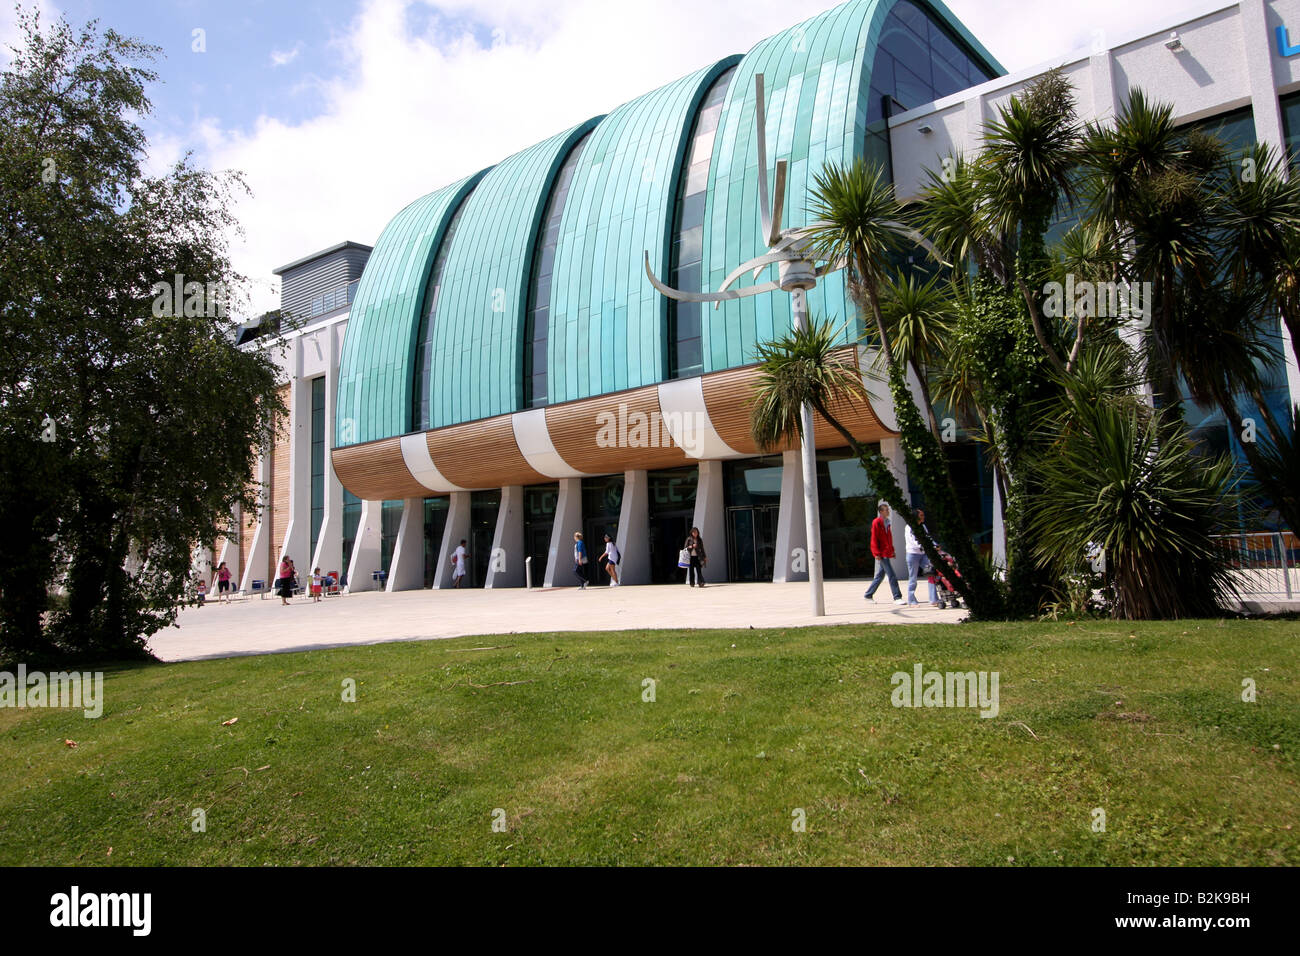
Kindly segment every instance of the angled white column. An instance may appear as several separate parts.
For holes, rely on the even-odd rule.
[[[624,472],[624,487],[616,543],[620,552],[621,562],[619,569],[620,582],[631,585],[649,584],[651,580],[650,565],[648,472],[643,470],[633,470]],[[604,540],[589,543],[589,553],[592,560],[604,551]],[[596,584],[608,584],[607,578],[602,580],[592,577]]]
[[[447,519],[439,553],[435,557],[437,570],[435,574],[433,588],[438,589],[449,588],[453,586],[451,557],[462,539],[468,541],[471,521],[471,496],[469,492],[462,491],[450,493]],[[463,582],[462,587],[468,586]]]
[[[807,544],[804,511],[803,469],[801,452],[796,450],[782,452],[782,477],[773,573],[773,582],[803,582],[808,580]]]
[[[251,531],[241,526],[241,534],[251,534],[253,538],[249,549],[246,566],[241,569],[240,588],[246,592],[250,591],[253,579],[264,580],[266,588],[271,588],[273,576],[268,575],[271,546],[270,539],[270,487],[272,447],[268,443],[259,459],[257,467],[257,479],[260,486],[256,525]]]
[[[992,559],[995,566],[1003,569],[1007,568],[1006,547],[1006,532],[1002,513],[1003,503],[999,484],[994,479],[993,496]]]
[[[549,550],[544,586],[548,588],[558,586],[577,586],[572,573],[573,533],[582,530],[582,497],[581,478],[568,478],[559,480],[559,492]]]
[[[423,498],[409,498],[404,500],[403,511],[385,588],[387,592],[418,590],[423,587],[424,575]]]
[[[705,576],[706,583],[721,583],[729,580],[728,555],[723,471],[724,465],[722,461],[700,461],[693,520],[693,526],[698,527],[705,544],[708,560]],[[681,542],[671,543],[673,555],[680,548]]]
[[[501,489],[501,498],[485,584],[486,588],[508,588],[523,587],[525,583],[524,560],[526,556],[524,546],[524,498],[522,486],[508,486]]]
[[[327,338],[327,372],[325,384],[325,437],[324,515],[315,553],[312,557],[312,567],[320,566],[323,572],[340,571],[342,556],[343,488],[333,468],[330,450],[334,440],[337,410],[336,406],[339,351],[339,342],[342,331],[342,327],[329,330]]]
[[[379,589],[379,583],[372,578],[373,572],[381,568],[382,522],[382,501],[368,501],[363,501],[350,564],[347,570],[349,592],[359,592]]]
[[[287,554],[294,559],[301,582],[311,570],[310,539],[311,509],[311,380],[303,377],[303,343],[300,337],[294,342],[292,360],[293,378],[290,390],[289,449],[290,470],[288,476],[277,476],[277,481],[283,478],[289,480],[289,508],[288,521],[282,541],[276,543],[281,557]]]

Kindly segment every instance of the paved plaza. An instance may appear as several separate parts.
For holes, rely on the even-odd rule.
[[[967,615],[964,610],[939,610],[926,605],[903,607],[894,605],[886,584],[872,603],[862,598],[867,581],[850,580],[826,582],[826,617],[811,616],[808,584],[713,584],[701,590],[681,585],[575,589],[429,590],[392,593],[366,592],[330,598],[316,604],[301,596],[288,607],[283,607],[278,598],[253,598],[222,606],[210,600],[203,608],[185,607],[178,616],[179,627],[158,632],[149,642],[153,653],[167,662],[411,640],[427,640],[476,635],[647,629],[729,628],[774,628],[823,624],[881,624],[957,622]]]

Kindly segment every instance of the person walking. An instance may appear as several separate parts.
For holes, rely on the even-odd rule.
[[[218,590],[218,599],[219,603],[230,603],[230,592],[232,588],[231,581],[233,576],[227,565],[227,562],[222,561],[214,575],[214,579]]]
[[[580,589],[586,589],[587,583],[587,577],[585,569],[588,559],[582,533],[574,532],[574,574],[579,583]]]
[[[463,578],[467,576],[467,560],[468,556],[466,539],[461,539],[460,543],[451,556],[451,562],[453,566],[453,587],[459,589]]]
[[[288,556],[284,556],[279,566],[275,587],[276,592],[281,598],[282,606],[288,606],[293,592],[293,563]]]
[[[904,604],[896,573],[892,564],[895,553],[889,519],[890,509],[887,503],[882,501],[878,507],[878,515],[872,522],[870,536],[870,548],[875,561],[875,572],[872,582],[864,596],[866,600],[874,600],[874,595],[883,580],[887,575],[896,606]]]
[[[907,525],[905,532],[905,543],[909,577],[908,581],[907,602],[909,606],[918,605],[915,594],[919,572],[926,562],[924,550],[912,527]],[[932,577],[928,582],[931,606],[937,604],[937,590]],[[915,512],[918,525],[929,535],[928,528],[925,528],[925,511],[918,508]]]
[[[610,578],[610,587],[620,586],[618,567],[621,556],[616,544],[610,535],[604,535],[605,549],[599,559],[604,565],[605,570]]]
[[[689,557],[689,563],[687,569],[687,582],[694,588],[697,577],[699,586],[703,588],[705,584],[703,573],[703,569],[707,564],[707,555],[698,527],[693,527],[683,546]]]

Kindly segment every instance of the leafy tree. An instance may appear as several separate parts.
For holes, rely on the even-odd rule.
[[[0,652],[15,655],[139,656],[149,635],[171,622],[187,588],[192,549],[221,535],[235,504],[256,505],[248,479],[272,414],[281,408],[271,356],[237,350],[225,315],[243,281],[230,264],[224,238],[236,225],[229,209],[233,192],[244,188],[239,176],[196,170],[187,157],[162,176],[146,176],[142,164],[148,141],[134,119],[150,112],[146,91],[157,50],[92,23],[77,31],[64,20],[43,27],[36,13],[19,11],[23,40],[0,83],[0,318],[7,332],[0,342],[0,442],[7,480],[0,482],[0,515],[13,539],[0,546]],[[170,303],[159,296],[154,284],[174,285],[180,275],[183,297]],[[67,592],[56,608],[47,599],[55,587]]]

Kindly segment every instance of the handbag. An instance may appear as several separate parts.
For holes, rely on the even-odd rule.
[[[689,568],[690,564],[690,555],[688,549],[682,548],[679,554],[678,565],[679,568]]]

